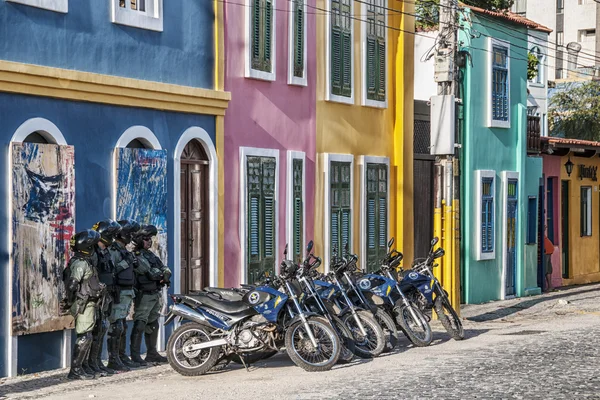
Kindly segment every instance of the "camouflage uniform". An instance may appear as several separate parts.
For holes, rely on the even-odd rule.
[[[71,314],[75,320],[75,330],[78,335],[85,334],[92,331],[94,327],[96,319],[97,302],[97,298],[89,298],[86,293],[81,296],[79,296],[73,303],[70,309]],[[79,282],[82,286],[93,277],[97,279],[97,272],[92,266],[91,262],[81,258],[76,258],[69,267],[71,270],[71,278]]]

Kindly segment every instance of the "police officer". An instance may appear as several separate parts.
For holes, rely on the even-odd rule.
[[[116,286],[119,293],[119,300],[113,307],[111,315],[109,319],[110,324],[108,344],[109,350],[109,367],[118,371],[128,371],[132,368],[140,367],[138,363],[134,362],[125,354],[126,344],[126,335],[127,327],[126,320],[135,296],[134,291],[134,287],[136,282],[134,270],[137,266],[137,258],[126,247],[132,240],[132,235],[136,233],[140,228],[140,224],[133,220],[120,220],[118,222],[121,228],[109,250],[115,267]]]
[[[148,362],[164,363],[168,360],[157,352],[158,331],[159,325],[158,318],[162,305],[161,290],[164,285],[170,285],[171,272],[154,253],[149,250],[152,244],[152,237],[157,235],[157,228],[152,225],[145,225],[133,238],[136,247],[134,252],[138,260],[138,265],[135,270],[137,279],[134,315],[134,325],[131,337],[131,352],[132,360],[146,366]],[[140,351],[142,339],[143,334],[148,352],[144,361],[140,356]]]
[[[98,311],[96,315],[97,319],[92,333],[93,337],[93,342],[91,347],[89,359],[83,364],[83,368],[87,371],[87,367],[91,368],[97,375],[102,376],[111,375],[115,373],[113,369],[105,367],[101,360],[104,338],[108,329],[108,321],[114,303],[119,301],[119,297],[115,295],[115,268],[108,247],[112,245],[115,235],[121,230],[121,226],[115,221],[111,219],[105,219],[95,224],[92,229],[100,234],[100,240],[95,247],[95,251],[92,256],[92,262],[97,270],[100,281],[106,285],[107,290],[100,301]]]
[[[94,251],[94,246],[100,241],[100,234],[93,230],[86,230],[77,233],[70,238],[70,247],[74,253],[63,273],[63,279],[65,283],[66,297],[66,305],[70,305],[70,313],[75,319],[75,329],[77,337],[72,356],[71,368],[68,375],[68,379],[95,379],[95,374],[89,374],[82,369],[82,364],[89,354],[92,343],[92,332],[95,323],[97,303],[106,288],[100,281],[96,271],[92,264],[91,257]]]

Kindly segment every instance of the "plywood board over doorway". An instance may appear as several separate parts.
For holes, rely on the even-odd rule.
[[[47,332],[73,328],[73,319],[69,316],[59,316],[59,302],[65,292],[61,274],[69,259],[69,241],[74,232],[75,198],[74,152],[73,146],[30,143],[12,143],[12,277],[12,335],[20,335]]]

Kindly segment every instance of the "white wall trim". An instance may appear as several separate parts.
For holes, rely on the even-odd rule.
[[[289,0],[288,3],[289,10],[288,25],[288,84],[290,85],[307,86],[307,16],[307,0],[303,0],[303,29],[304,33],[303,48],[303,59],[304,63],[303,70],[303,76],[301,78],[294,76],[294,51],[295,47],[294,40],[294,27],[295,5],[293,0]]]
[[[126,8],[121,8],[119,5],[119,0],[109,0],[111,9],[111,22],[138,28],[162,32],[163,30],[163,0],[145,0],[146,11],[130,10],[130,1],[125,1]]]
[[[267,81],[276,81],[276,66],[277,56],[276,51],[277,47],[276,43],[277,35],[277,27],[276,23],[278,10],[277,9],[276,0],[272,0],[272,16],[273,20],[272,21],[271,61],[271,72],[267,72],[254,69],[251,66],[251,28],[252,0],[245,0],[245,31],[244,35],[245,49],[245,77],[250,78]]]
[[[363,18],[360,23],[361,23],[361,66],[362,70],[361,87],[362,96],[361,97],[362,105],[377,108],[388,108],[388,87],[390,86],[388,80],[388,55],[389,51],[388,47],[389,43],[388,38],[388,0],[371,0],[375,5],[379,2],[383,3],[382,8],[383,6],[385,17],[385,43],[386,47],[385,60],[385,71],[386,93],[384,101],[372,100],[367,98],[367,18],[367,2],[361,2],[361,14]]]
[[[386,244],[390,237],[389,211],[390,209],[390,181],[389,177],[390,165],[389,157],[365,156],[359,156],[358,163],[359,167],[360,179],[360,235],[359,233],[361,254],[359,259],[362,260],[362,270],[366,271],[367,263],[367,238],[366,234],[367,230],[367,223],[366,219],[367,215],[367,190],[366,186],[367,182],[366,168],[367,164],[385,164],[387,172],[387,190],[386,195],[387,209],[387,221]]]
[[[493,38],[488,38],[487,45],[488,43],[488,52],[487,57],[488,61],[487,68],[487,96],[486,100],[487,104],[487,127],[504,128],[511,128],[511,97],[510,93],[511,89],[511,68],[510,64],[512,59],[510,47],[510,43],[504,40]],[[493,77],[492,79],[493,71],[493,46],[505,47],[507,50],[507,74],[508,96],[508,121],[503,121],[493,120],[492,115],[492,97]]]
[[[354,54],[355,56],[354,45],[354,24],[355,20],[351,18],[350,26],[351,38],[351,96],[347,97],[333,94],[331,92],[331,41],[331,0],[325,0],[326,8],[325,13],[327,17],[325,18],[326,22],[325,29],[326,40],[325,45],[325,61],[326,73],[325,77],[326,83],[325,100],[347,104],[354,104],[355,88],[355,78],[354,80],[355,67]],[[350,0],[350,16],[354,18],[354,0]]]
[[[152,131],[148,128],[144,126],[138,125],[129,128],[125,131],[117,141],[115,147],[126,147],[132,140],[136,139],[140,140],[143,144],[149,148],[156,150],[162,150],[162,148],[159,141]]]
[[[203,129],[199,127],[191,127],[184,131],[177,143],[174,152],[173,177],[174,187],[173,192],[174,208],[174,228],[172,234],[174,246],[173,254],[174,256],[173,264],[174,288],[175,293],[180,293],[181,289],[180,284],[181,276],[181,249],[180,245],[181,237],[181,204],[180,200],[181,180],[181,155],[187,144],[192,140],[196,139],[201,143],[209,158],[209,276],[210,286],[218,286],[218,209],[218,159],[215,146],[208,133]]]
[[[351,239],[349,245],[349,251],[353,252],[354,230],[353,232],[354,223],[354,156],[350,154],[345,154],[323,153],[324,179],[324,220],[323,218],[324,234],[324,256],[323,260],[325,273],[329,272],[331,259],[330,236],[330,224],[331,214],[330,205],[331,201],[330,196],[330,187],[331,183],[330,170],[330,166],[331,162],[348,162],[351,164],[350,171],[350,202],[351,216],[350,235]]]
[[[22,143],[24,139],[32,133],[37,132],[41,134],[49,143],[60,145],[68,145],[61,131],[51,122],[43,118],[31,118],[19,126],[13,135],[9,144],[8,149],[6,183],[7,190],[5,198],[6,202],[8,221],[12,221],[12,195],[13,191],[12,186],[12,143]],[[12,241],[13,235],[11,222],[7,228],[7,239],[8,259],[6,265],[6,280],[8,286],[5,292],[6,296],[5,303],[8,308],[6,315],[6,336],[7,340],[6,359],[7,376],[12,377],[17,376],[18,350],[18,343],[17,336],[13,336],[12,329],[12,312],[10,312],[12,305],[12,280],[13,276],[12,272],[13,268]],[[70,365],[70,359],[65,359],[68,353],[61,351],[61,365]],[[63,333],[63,337],[70,334],[70,330],[66,330],[67,333]]]
[[[247,201],[248,195],[246,169],[246,158],[249,156],[270,157],[274,157],[276,161],[275,174],[275,219],[276,223],[275,230],[275,270],[278,275],[279,271],[279,262],[282,257],[279,253],[279,160],[279,150],[275,149],[268,149],[245,147],[240,147],[239,150],[240,157],[239,161],[240,181],[240,207],[239,224],[240,246],[240,258],[241,262],[240,269],[240,283],[249,283],[246,281],[247,273]]]
[[[479,261],[495,259],[497,246],[496,233],[498,220],[496,216],[497,205],[496,184],[497,177],[495,170],[474,170],[475,188],[474,198],[475,208],[475,226],[473,230],[475,236],[474,241],[475,245],[473,251],[475,260]],[[494,211],[493,215],[494,221],[494,230],[493,234],[494,242],[493,252],[485,253],[481,251],[482,242],[481,238],[482,208],[481,195],[482,197],[482,178],[493,178],[492,187]]]
[[[68,0],[4,0],[6,1],[35,7],[52,11],[63,13],[68,13]]]
[[[507,228],[508,206],[508,181],[511,179],[517,179],[517,187],[519,187],[519,172],[507,171],[502,171],[501,174],[501,198],[502,210],[500,224],[501,222],[502,242],[500,248],[502,252],[501,259],[502,264],[501,287],[501,299],[506,299],[506,282],[508,262],[507,252],[508,248],[507,243]],[[521,193],[517,190],[517,205],[516,242],[517,250],[520,242],[520,215]],[[515,271],[515,293],[516,291],[517,276]],[[517,265],[515,268],[518,272],[518,256],[517,259]]]
[[[302,193],[303,232],[303,236],[301,255],[306,247],[306,166],[305,153],[300,151],[295,151],[287,150],[287,163],[286,202],[286,240],[289,245],[291,250],[288,250],[288,254],[293,254],[294,232],[293,193],[293,160],[298,159],[302,160],[303,169],[302,172],[302,184],[303,182]]]

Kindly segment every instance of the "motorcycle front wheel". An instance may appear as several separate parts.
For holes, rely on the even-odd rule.
[[[385,310],[378,308],[374,316],[375,319],[381,327],[383,331],[385,338],[386,342],[385,347],[383,351],[385,353],[392,351],[398,345],[399,341],[399,333],[397,329],[394,321]]]
[[[175,371],[184,376],[196,376],[203,375],[214,367],[218,359],[220,351],[220,347],[215,347],[197,350],[187,351],[185,347],[213,340],[207,328],[197,323],[190,322],[183,324],[172,333],[167,344],[167,358],[170,365]]]
[[[350,330],[338,316],[332,315],[332,319],[334,323],[337,333],[341,340],[341,346],[340,355],[338,359],[338,364],[344,364],[348,363],[352,361],[354,357],[355,348],[355,344],[353,336]]]
[[[433,337],[431,328],[425,317],[417,307],[413,305],[408,306],[400,303],[394,309],[394,313],[396,317],[396,321],[410,341],[416,346],[421,347],[425,347],[431,344]],[[417,320],[413,317],[413,311],[416,316]]]
[[[434,308],[437,315],[440,321],[446,330],[451,336],[455,340],[464,340],[464,330],[461,322],[459,317],[453,307],[449,304],[447,299],[441,296],[437,296],[434,302]]]
[[[341,349],[341,342],[337,334],[325,318],[312,316],[307,318],[307,324],[313,335],[316,342],[317,346],[315,347],[307,331],[304,321],[298,321],[289,326],[285,334],[285,344],[286,350],[291,360],[298,366],[309,372],[322,371],[330,370],[337,363]]]
[[[356,319],[352,313],[347,313],[341,318],[348,328],[349,327],[353,334],[355,345],[355,354],[361,358],[370,358],[379,356],[384,350],[386,343],[385,335],[382,328],[369,311],[361,310],[356,311],[357,316],[365,331],[366,335],[363,335]]]

